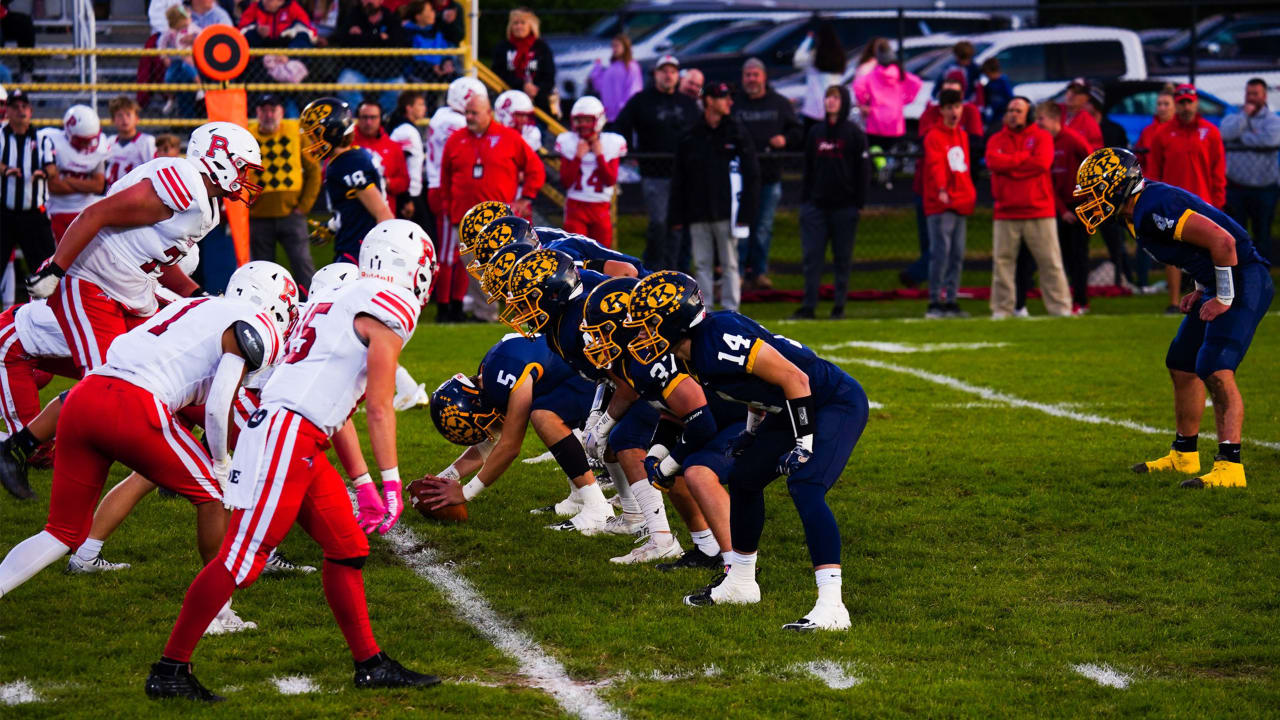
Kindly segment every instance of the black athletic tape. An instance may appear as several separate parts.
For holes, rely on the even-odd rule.
[[[658,445],[668,448],[675,446],[679,441],[680,437],[685,428],[678,422],[666,417],[661,417],[655,429],[650,443],[650,447]]]
[[[587,261],[584,265],[586,269],[595,271],[604,274],[605,264],[609,261],[605,259],[592,259]]]
[[[809,395],[799,398],[786,400],[795,437],[800,438],[814,434],[815,407],[813,395]]]
[[[558,464],[570,479],[576,478],[586,474],[589,470],[589,464],[582,443],[571,433],[553,445],[549,449]]]
[[[704,447],[715,438],[718,430],[714,417],[707,406],[703,405],[682,418],[684,425],[680,442],[671,449],[671,458],[682,465],[688,456]]]
[[[251,370],[257,370],[262,366],[265,354],[265,347],[262,339],[256,328],[244,321],[238,320],[233,324],[233,330],[237,345],[247,367]]]

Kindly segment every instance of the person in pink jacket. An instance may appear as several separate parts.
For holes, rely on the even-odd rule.
[[[896,63],[896,55],[891,46],[886,44],[877,49],[875,69],[857,78],[853,83],[853,94],[863,113],[869,143],[886,149],[897,139],[905,135],[905,121],[902,108],[914,100],[922,85],[922,81],[918,76],[902,70]]]

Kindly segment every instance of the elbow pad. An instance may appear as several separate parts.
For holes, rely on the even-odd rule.
[[[237,320],[232,327],[237,345],[246,365],[251,371],[260,369],[263,363],[265,354],[265,346],[260,334],[251,324],[244,321]]]
[[[687,457],[695,451],[702,448],[714,439],[717,433],[717,425],[708,407],[705,405],[687,414],[683,419],[684,429],[681,441],[671,452],[671,457],[682,465]]]

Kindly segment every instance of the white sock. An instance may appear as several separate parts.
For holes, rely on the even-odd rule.
[[[842,604],[841,592],[842,582],[841,567],[815,570],[815,575],[818,592],[818,598],[820,603]]]
[[[702,553],[710,557],[721,554],[721,549],[711,530],[708,528],[700,531],[692,531],[691,533],[694,544]]]
[[[104,543],[104,540],[96,540],[89,537],[77,550],[75,554],[77,558],[83,561],[88,562],[92,561],[99,555]]]
[[[639,504],[633,493],[630,483],[620,464],[616,462],[604,462],[612,479],[624,513],[637,514],[641,512]]]
[[[0,597],[19,587],[38,572],[56,561],[71,549],[45,530],[35,535],[30,537],[13,547],[0,563]]]
[[[416,393],[417,384],[404,366],[398,366],[395,374],[396,396],[403,396]]]
[[[584,508],[601,508],[599,507],[611,508],[602,491],[598,483],[593,483],[578,489],[579,495],[582,501]]]
[[[756,553],[748,554],[743,554],[730,550],[724,554],[726,563],[729,567],[727,580],[742,583],[755,583]]]
[[[650,534],[671,532],[662,494],[645,480],[641,480],[631,486],[631,491],[645,517],[645,527]]]

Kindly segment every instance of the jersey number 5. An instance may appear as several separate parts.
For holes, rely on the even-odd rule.
[[[332,303],[318,303],[313,308],[309,309],[296,331],[296,335],[292,335],[288,340],[289,350],[283,361],[286,364],[293,364],[306,358],[310,351],[316,339],[316,329],[310,324],[316,316],[325,314],[332,308]]]

